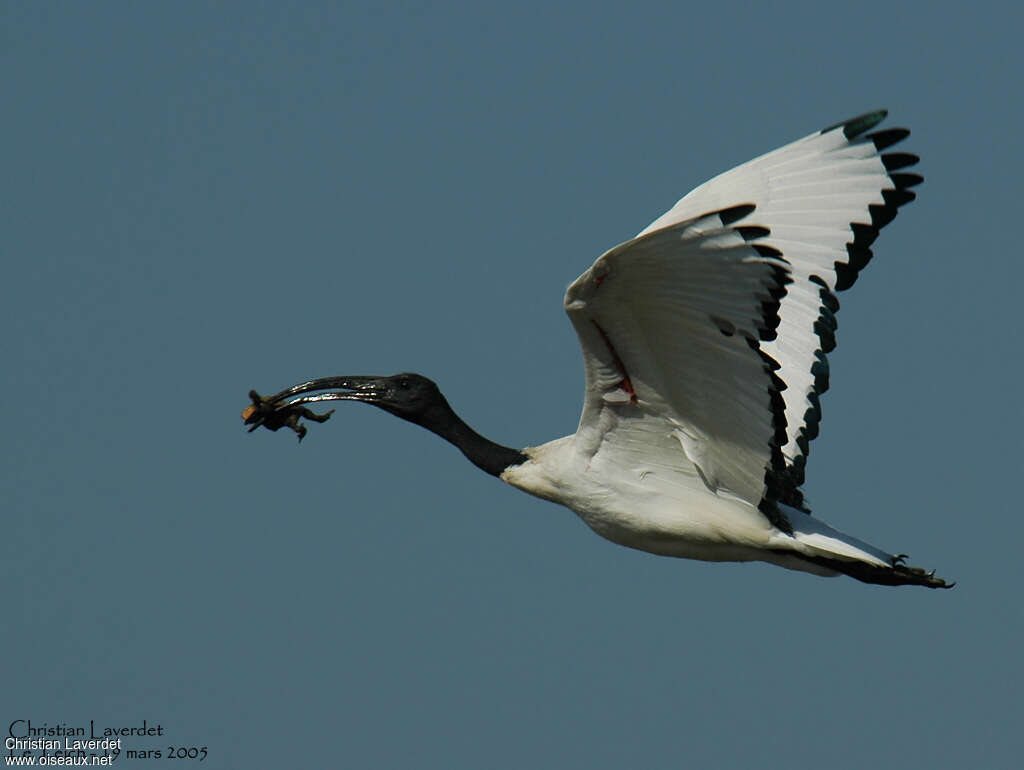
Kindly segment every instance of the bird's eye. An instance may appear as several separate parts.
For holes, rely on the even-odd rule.
[[[399,381],[399,384],[400,388],[404,389],[408,389],[410,386],[410,381],[406,378],[404,378]]]

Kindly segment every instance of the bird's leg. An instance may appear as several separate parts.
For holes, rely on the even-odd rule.
[[[287,427],[297,433],[299,442],[305,435],[308,429],[299,423],[300,417],[320,423],[329,419],[334,410],[321,414],[316,413],[298,403],[280,403],[275,395],[268,398],[261,397],[256,391],[251,390],[248,395],[253,402],[241,413],[245,424],[250,425],[249,432],[253,431],[262,425],[272,431]]]

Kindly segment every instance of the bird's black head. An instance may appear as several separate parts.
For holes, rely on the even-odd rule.
[[[402,418],[415,423],[428,426],[438,419],[447,416],[451,411],[446,400],[435,383],[422,375],[414,373],[402,373],[391,376],[383,377],[351,377],[352,399],[371,404]]]

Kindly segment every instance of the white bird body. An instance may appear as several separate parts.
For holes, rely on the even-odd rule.
[[[696,464],[687,459],[662,419],[651,416],[634,418],[624,427],[610,410],[604,417],[607,427],[596,442],[576,434],[523,450],[530,461],[506,469],[499,477],[511,486],[573,510],[595,533],[615,543],[654,554],[706,561],[763,561],[828,577],[840,573],[791,556],[793,552],[811,556],[852,559],[879,566],[890,566],[894,556],[840,532],[798,510],[786,506],[783,510],[795,529],[791,535],[779,530],[752,504],[724,490],[711,494],[701,480]]]
[[[663,460],[652,462],[653,457],[638,451],[635,464],[623,464],[624,451],[632,446],[646,449],[646,445],[633,443],[669,436],[656,418],[638,418],[638,424],[622,430],[613,425],[606,434],[609,439],[587,449],[575,435],[523,450],[531,460],[503,471],[500,479],[523,491],[570,508],[597,534],[619,544],[662,555],[713,561],[746,561],[756,558],[750,550],[769,546],[774,528],[755,507],[729,494],[711,495],[704,489],[695,466],[682,455],[677,441],[674,451],[681,459],[674,467]]]
[[[254,405],[243,414],[249,423],[296,427],[298,416],[326,420],[298,407],[321,400],[363,400],[436,432],[460,448],[474,464],[521,490],[572,509],[599,535],[619,544],[657,554],[711,561],[764,561],[821,575],[847,574],[865,582],[948,587],[946,583],[882,550],[839,532],[810,516],[800,491],[809,444],[818,433],[819,397],[828,387],[827,353],[834,347],[836,292],[849,287],[872,256],[869,246],[902,205],[912,200],[921,176],[898,171],[917,162],[914,154],[881,152],[910,134],[903,128],[866,133],[886,116],[878,111],[832,126],[737,167],[697,187],[630,240],[606,252],[566,290],[564,305],[582,346],[586,383],[583,410],[576,434],[518,451],[484,439],[457,417],[434,383],[419,375],[326,378],[307,382],[264,400],[252,393]],[[345,391],[287,399],[332,386]]]
[[[563,302],[583,346],[587,379],[586,405],[576,434],[524,451],[530,461],[507,469],[500,478],[517,488],[573,509],[597,534],[619,544],[657,554],[711,561],[762,560],[823,575],[838,572],[791,555],[858,561],[888,568],[897,557],[837,531],[790,505],[776,505],[790,532],[781,530],[760,511],[774,428],[764,356],[776,363],[787,429],[777,448],[787,464],[807,455],[797,442],[817,395],[811,370],[823,348],[815,326],[823,309],[822,290],[833,291],[837,283],[836,263],[851,260],[845,244],[854,240],[851,223],[874,221],[869,206],[886,206],[883,189],[897,189],[873,140],[850,141],[842,123],[743,164],[696,188],[632,239],[609,251],[571,285]],[[785,286],[774,335],[758,334],[762,303],[781,271]],[[724,223],[717,212],[732,210],[736,219]],[[743,226],[765,229],[745,235]]]

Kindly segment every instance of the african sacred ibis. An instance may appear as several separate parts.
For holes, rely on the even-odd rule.
[[[887,114],[878,110],[829,127],[730,170],[693,190],[634,238],[606,252],[568,288],[563,302],[583,349],[586,384],[583,411],[576,433],[535,447],[508,449],[481,436],[456,415],[434,382],[418,374],[329,377],[307,381],[264,399],[251,391],[252,403],[242,415],[253,429],[289,427],[304,435],[299,419],[327,420],[305,406],[322,401],[360,400],[427,428],[458,447],[475,466],[522,490],[573,509],[596,533],[616,543],[662,555],[713,561],[763,561],[824,576],[842,573],[868,583],[946,587],[952,585],[888,552],[844,534],[811,517],[800,491],[810,442],[818,434],[819,397],[828,387],[827,353],[834,347],[836,292],[850,287],[872,256],[870,245],[923,178],[903,170],[919,161],[913,154],[884,151],[910,134],[905,128],[872,131]]]

